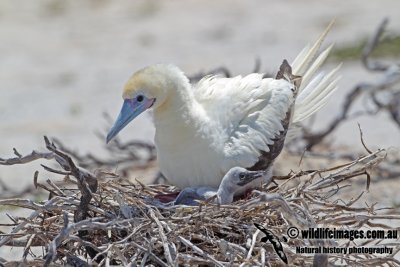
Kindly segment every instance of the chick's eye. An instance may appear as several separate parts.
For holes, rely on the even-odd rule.
[[[136,99],[138,102],[142,102],[144,100],[144,96],[142,95],[138,95],[136,98]]]
[[[240,176],[239,177],[240,179],[244,179],[245,177],[246,176],[242,173],[238,175]]]

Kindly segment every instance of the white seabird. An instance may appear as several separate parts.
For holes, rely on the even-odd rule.
[[[289,64],[282,64],[281,69],[276,78],[263,78],[263,74],[254,73],[243,77],[224,78],[216,76],[205,77],[195,85],[191,85],[188,79],[178,67],[171,65],[158,64],[144,68],[134,73],[125,86],[123,93],[124,102],[120,113],[107,138],[107,143],[131,121],[146,109],[152,108],[154,112],[154,122],[156,130],[155,141],[159,166],[162,173],[172,184],[180,188],[206,186],[218,188],[224,175],[232,168],[237,166],[252,170],[266,170],[269,174],[264,177],[272,176],[272,164],[281,151],[286,137],[294,134],[299,123],[313,114],[326,103],[329,97],[335,90],[338,79],[337,74],[339,66],[327,74],[321,73],[314,75],[325,60],[332,46],[328,48],[318,55],[319,48],[331,25],[330,24],[314,45],[305,47],[292,63],[293,76]],[[256,179],[247,186],[254,187],[261,183],[261,179]],[[296,74],[302,77],[300,87],[298,80]]]
[[[249,171],[244,168],[240,167],[233,167],[226,173],[221,182],[218,188],[214,188],[209,186],[192,187],[188,187],[181,191],[177,197],[174,202],[175,205],[181,205],[179,204],[195,206],[199,203],[195,200],[200,200],[204,201],[212,197],[216,196],[216,202],[219,204],[228,204],[232,202],[234,197],[235,193],[242,188],[242,187],[256,179],[262,178],[265,174],[265,171]]]

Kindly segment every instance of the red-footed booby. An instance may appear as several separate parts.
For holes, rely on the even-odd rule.
[[[321,73],[314,75],[325,60],[332,46],[328,48],[318,55],[318,51],[322,42],[330,28],[331,23],[314,45],[305,47],[292,63],[291,67],[284,61],[276,78],[263,78],[263,74],[254,73],[243,77],[224,78],[215,76],[205,77],[195,85],[191,85],[188,79],[178,67],[171,65],[158,64],[144,68],[134,73],[125,86],[123,93],[124,102],[120,113],[107,138],[107,143],[131,121],[146,109],[153,108],[155,129],[155,142],[160,170],[171,183],[179,188],[206,186],[218,188],[224,175],[233,167],[241,167],[250,170],[266,170],[265,180],[272,175],[272,164],[281,151],[286,137],[294,134],[299,123],[313,114],[324,105],[335,89],[338,80],[337,73],[339,66],[327,74]],[[242,188],[255,187],[261,183],[260,177]]]

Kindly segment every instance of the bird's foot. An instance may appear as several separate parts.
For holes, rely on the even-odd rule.
[[[162,203],[168,203],[174,201],[180,193],[181,192],[173,192],[175,193],[159,194],[154,196],[154,198]]]
[[[244,194],[242,199],[246,200],[250,199],[253,193],[253,189],[248,189],[250,190],[247,190]]]

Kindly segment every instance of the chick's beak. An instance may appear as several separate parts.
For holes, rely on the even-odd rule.
[[[244,178],[238,183],[239,186],[243,186],[249,183],[258,178],[262,177],[264,172],[260,171],[253,171],[255,172],[251,172],[245,173],[245,174]]]
[[[140,103],[135,99],[125,99],[118,117],[109,132],[106,139],[106,143],[109,143],[126,125],[147,109],[151,107],[156,99],[150,99],[144,98]]]

